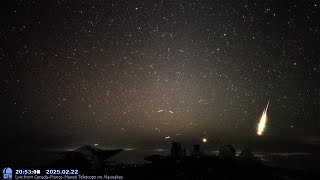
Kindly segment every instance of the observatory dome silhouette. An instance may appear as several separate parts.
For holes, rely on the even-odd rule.
[[[250,160],[255,158],[254,154],[248,149],[246,149],[242,150],[242,151],[239,155],[239,159],[244,160]]]
[[[234,147],[230,145],[224,145],[220,147],[219,150],[219,156],[222,158],[234,158],[236,154],[236,151]]]

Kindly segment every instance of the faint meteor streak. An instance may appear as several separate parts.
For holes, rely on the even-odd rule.
[[[269,102],[269,100],[267,104],[267,105],[263,112],[261,117],[260,120],[259,125],[258,123],[257,134],[258,136],[262,136],[265,128],[266,127],[267,117],[267,113]]]

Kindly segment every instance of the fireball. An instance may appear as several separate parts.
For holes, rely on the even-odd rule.
[[[259,124],[258,123],[257,134],[258,136],[262,136],[266,126],[267,120],[267,113],[269,102],[268,103],[262,114],[262,116],[261,116]]]

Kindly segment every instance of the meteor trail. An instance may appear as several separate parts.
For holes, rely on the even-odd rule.
[[[258,136],[262,136],[266,125],[267,119],[267,112],[269,104],[269,100],[267,104],[267,105],[263,112],[261,117],[260,120],[259,125],[258,123],[257,134]]]

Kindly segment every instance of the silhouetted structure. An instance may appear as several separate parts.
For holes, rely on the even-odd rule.
[[[200,149],[200,145],[199,144],[195,144],[194,146],[193,144],[192,155],[192,156],[196,157],[200,157],[201,154]]]
[[[120,175],[125,179],[153,179],[157,180],[170,179],[227,179],[257,179],[261,180],[274,179],[314,179],[320,176],[318,172],[306,172],[275,167],[267,166],[262,163],[250,150],[246,149],[242,151],[238,157],[236,157],[236,152],[232,145],[225,145],[220,147],[218,156],[214,155],[208,156],[203,155],[195,157],[196,156],[185,156],[185,152],[180,143],[174,141],[172,144],[170,156],[156,155],[149,156],[143,159],[153,163],[141,164],[109,164],[110,162],[103,160],[120,152],[122,150],[104,150],[89,146],[84,146],[72,152],[68,153],[69,161],[62,161],[56,164],[56,168],[63,168],[66,162],[70,162],[83,174],[102,175],[106,174],[115,175]],[[201,153],[200,145],[194,145],[192,153],[196,155]]]
[[[248,149],[246,149],[242,150],[242,151],[239,155],[239,159],[242,160],[251,160],[255,158],[254,154]]]
[[[181,143],[177,142],[172,142],[171,153],[171,157],[176,159],[180,159],[186,155],[184,154],[186,154],[184,149],[182,148]]]
[[[67,153],[66,158],[67,163],[72,166],[77,166],[82,167],[86,169],[102,169],[105,163],[105,160],[121,152],[122,150],[123,149],[109,150],[105,150],[90,146],[86,145]]]
[[[224,145],[220,147],[219,150],[219,156],[222,158],[234,158],[236,154],[236,151],[234,147],[230,145]]]
[[[244,149],[239,155],[238,159],[244,164],[249,165],[255,166],[258,165],[262,164],[261,160],[254,155],[249,149]]]

